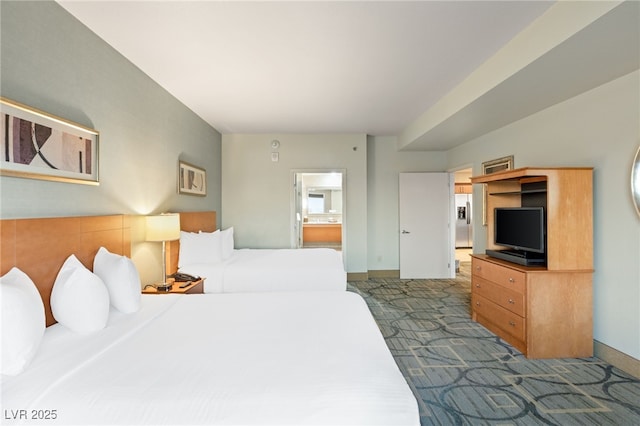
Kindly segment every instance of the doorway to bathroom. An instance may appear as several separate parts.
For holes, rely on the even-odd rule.
[[[292,247],[298,248],[325,247],[343,251],[345,243],[345,215],[344,209],[346,197],[344,189],[344,182],[345,174],[343,170],[307,170],[303,171],[292,171],[293,188],[292,207]]]

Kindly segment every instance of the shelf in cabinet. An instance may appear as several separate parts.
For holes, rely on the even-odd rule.
[[[489,193],[489,195],[517,195],[526,194],[541,193],[545,193],[548,191],[545,189],[532,189],[534,190],[513,191],[499,192]]]

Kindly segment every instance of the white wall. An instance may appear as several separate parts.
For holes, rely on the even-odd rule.
[[[367,151],[368,231],[368,270],[399,270],[399,264],[399,172],[442,172],[446,170],[446,152],[397,152],[397,137],[377,137],[369,136],[367,140]]]
[[[258,248],[279,248],[290,247],[293,224],[291,215],[292,191],[291,171],[343,170],[346,175],[346,203],[343,214],[346,236],[343,247],[346,258],[347,272],[367,272],[367,144],[365,134],[347,135],[309,135],[255,134],[247,135],[222,135],[222,228],[233,226],[236,246]],[[280,141],[278,162],[271,162],[271,142],[274,138]]]
[[[640,75],[637,71],[471,141],[448,152],[449,168],[473,162],[474,174],[481,174],[481,162],[513,154],[516,167],[533,166],[594,166],[594,339],[640,360],[640,221],[633,207],[630,189],[630,177],[633,158],[640,142]],[[474,252],[483,252],[486,244],[481,225],[481,209],[474,209]],[[474,203],[481,205],[481,188],[474,190]]]

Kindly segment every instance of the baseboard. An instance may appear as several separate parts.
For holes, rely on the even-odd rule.
[[[400,274],[399,270],[369,270],[368,273],[369,278],[383,278],[398,279],[400,278]]]
[[[598,341],[594,340],[594,355],[606,362],[632,375],[637,378],[640,378],[640,360],[634,358]]]
[[[360,273],[352,272],[348,272],[347,275],[347,281],[367,281],[369,276],[367,272],[358,272]]]

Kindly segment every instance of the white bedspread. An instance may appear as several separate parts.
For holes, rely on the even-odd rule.
[[[108,328],[89,336],[75,335],[59,325],[50,327],[32,365],[22,375],[2,378],[2,410],[25,410],[29,416],[36,410],[56,410],[56,420],[3,420],[7,424],[128,424],[307,425],[419,425],[419,418],[416,400],[396,365],[365,303],[358,295],[348,292],[296,292],[292,293],[230,294],[189,296],[169,295],[143,296],[143,310],[131,315],[112,315]]]
[[[281,291],[305,291],[346,290],[346,274],[340,252],[332,249],[322,248],[311,249],[244,249],[234,250],[232,257],[219,263],[182,265],[179,271],[206,278],[204,285],[204,293],[260,292]]]

